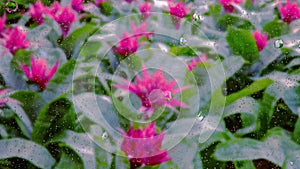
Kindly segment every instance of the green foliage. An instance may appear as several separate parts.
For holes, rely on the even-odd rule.
[[[288,24],[287,24],[283,22],[281,22],[275,19],[276,20],[271,21],[267,23],[263,26],[263,30],[268,33],[268,39],[271,39],[275,37],[279,37],[280,36],[288,33],[289,32],[289,28]]]
[[[259,52],[254,38],[250,32],[246,30],[230,28],[229,27],[226,39],[232,51],[235,55],[239,55],[243,57],[245,60],[250,62],[251,63],[255,62],[259,57]]]

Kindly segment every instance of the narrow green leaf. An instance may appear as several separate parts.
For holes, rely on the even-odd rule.
[[[5,159],[15,157],[17,157],[25,159],[29,161],[36,166],[40,168],[51,169],[54,164],[55,164],[55,160],[47,150],[47,149],[33,142],[17,138],[12,138],[14,139],[0,140],[0,153],[0,159]]]
[[[288,33],[289,31],[289,26],[288,24],[284,22],[280,22],[280,21],[276,19],[267,23],[263,26],[263,31],[264,31],[268,33],[268,39],[271,39],[275,37],[279,37],[280,36]]]

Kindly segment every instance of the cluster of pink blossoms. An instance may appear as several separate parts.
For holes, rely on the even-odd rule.
[[[15,54],[17,50],[21,49],[25,49],[30,46],[30,42],[27,40],[26,39],[26,32],[22,31],[20,27],[16,27],[10,28],[12,27],[6,27],[6,15],[3,15],[0,19],[0,38],[3,39],[3,46],[7,48],[12,54]]]
[[[233,5],[231,4],[235,4],[239,5],[243,3],[245,1],[243,0],[220,0],[220,2],[226,12],[230,13],[234,12],[235,9]]]
[[[283,6],[281,0],[279,3],[279,7],[278,7],[281,17],[281,19],[285,22],[289,24],[293,21],[300,18],[300,8],[297,3],[297,2],[292,3],[292,2],[289,1],[291,0],[287,0],[287,1],[285,5],[286,6]]]
[[[263,50],[264,48],[268,43],[267,39],[268,35],[260,32],[261,31],[257,30],[253,32],[253,36],[256,42],[257,47],[259,51]]]
[[[59,2],[55,1],[50,7],[46,7],[42,2],[38,1],[33,5],[31,6],[29,12],[31,17],[35,20],[37,24],[42,24],[44,21],[44,15],[51,17],[54,20],[60,25],[62,32],[63,38],[66,38],[71,27],[72,23],[76,21],[76,15],[73,10],[72,10],[67,6],[62,7]],[[82,5],[82,1],[72,1],[72,5],[75,10],[80,11],[82,11],[83,7]]]
[[[181,2],[176,2],[176,3],[172,0],[168,0],[169,11],[170,13],[173,17],[173,22],[175,23],[176,29],[179,29],[180,27],[180,23],[181,19],[185,17],[189,11],[190,9],[190,7],[185,7],[185,4]]]

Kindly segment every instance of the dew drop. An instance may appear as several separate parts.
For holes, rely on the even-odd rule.
[[[170,91],[165,91],[164,93],[167,100],[170,101],[172,100],[173,96],[172,92]]]
[[[106,133],[105,131],[102,135],[102,140],[106,140],[108,137],[107,131]]]
[[[6,9],[7,12],[12,13],[16,12],[18,9],[18,4],[13,0],[12,1],[8,1],[5,5]]]
[[[277,39],[274,43],[275,48],[282,48],[283,47],[283,43],[284,43],[282,39]]]
[[[187,40],[184,38],[182,37],[179,39],[180,45],[186,45],[187,44]]]
[[[294,164],[294,162],[290,161],[290,165],[293,166]]]
[[[199,21],[203,21],[204,19],[204,17],[203,16],[196,13],[194,13],[192,17],[193,19],[193,21],[198,22]]]
[[[202,121],[203,121],[204,118],[203,113],[204,112],[200,111],[197,116],[197,120]]]

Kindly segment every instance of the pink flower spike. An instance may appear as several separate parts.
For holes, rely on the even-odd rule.
[[[80,13],[82,11],[83,11],[84,6],[83,5],[83,0],[72,0],[71,3],[72,8],[76,11]]]
[[[21,104],[23,104],[17,100],[7,97],[7,94],[11,91],[8,89],[0,89],[0,108],[4,106],[5,106],[6,103],[10,103]]]
[[[148,18],[150,14],[149,13],[151,10],[153,6],[153,4],[149,2],[145,2],[140,4],[139,5],[139,9],[142,14],[143,18],[146,19]]]
[[[144,22],[139,26],[136,26],[134,22],[131,22],[132,33],[134,36],[138,36],[138,37],[143,35],[148,38],[151,36],[151,33],[148,33],[147,30],[147,24],[148,23]]]
[[[178,28],[179,30],[181,18],[184,18],[187,14],[189,12],[189,8],[185,8],[184,4],[180,2],[174,3],[173,0],[168,0],[169,10],[170,14],[173,16],[173,20],[175,24],[177,30]]]
[[[243,0],[220,0],[221,5],[222,5],[226,12],[231,13],[233,13],[235,9],[233,5],[232,6],[232,2],[233,4],[237,4],[238,5],[243,3]]]
[[[43,14],[46,13],[47,13],[47,9],[41,1],[37,1],[34,5],[30,5],[29,13],[31,17],[38,25],[42,24],[44,21]]]
[[[197,59],[193,58],[191,62],[191,63],[188,64],[188,67],[189,71],[192,71],[198,64],[206,61],[207,60],[207,56],[204,54]]]
[[[124,57],[126,57],[136,52],[139,46],[138,42],[138,38],[137,36],[131,37],[129,36],[127,32],[125,32],[123,33],[123,37],[120,41],[118,45],[118,47],[115,47],[113,48],[114,52],[118,53],[119,54]]]
[[[5,41],[5,47],[13,54],[15,54],[16,51],[20,49],[25,49],[30,46],[30,42],[26,40],[26,36],[27,36],[26,32],[22,32],[19,27],[14,27],[14,28],[6,30],[4,36],[3,34]]]
[[[47,84],[53,76],[57,70],[58,68],[59,62],[58,60],[52,68],[48,68],[46,60],[43,58],[42,58],[35,60],[33,56],[31,56],[31,63],[30,70],[27,65],[20,65],[21,68],[27,77],[29,81],[33,82],[39,85],[40,89],[43,91],[46,87]]]
[[[1,34],[4,30],[6,25],[6,14],[4,14],[0,19],[0,36]]]
[[[144,165],[151,166],[163,163],[167,161],[172,160],[171,159],[168,155],[166,150],[161,150],[162,142],[164,138],[165,132],[158,134],[155,129],[155,123],[153,122],[146,126],[143,130],[142,128],[136,129],[134,129],[132,123],[127,133],[124,131],[122,131],[123,135],[124,135],[124,139],[121,145],[121,150],[125,153],[128,158],[129,159],[131,168],[137,168]]]
[[[164,77],[163,72],[159,70],[150,75],[146,67],[144,65],[143,68],[142,73],[143,77],[141,78],[138,74],[136,77],[136,82],[135,84],[130,82],[130,84],[128,88],[128,84],[123,85],[119,84],[115,85],[114,86],[121,89],[126,90],[132,93],[133,93],[139,97],[142,103],[141,108],[142,106],[142,109],[150,112],[151,111],[156,108],[160,106],[173,107],[183,107],[179,105],[184,105],[183,103],[177,104],[178,101],[173,97],[175,93],[177,93],[179,89],[183,89],[181,90],[187,89],[183,87],[181,88],[175,88],[173,87],[177,84],[175,80],[168,82],[166,78]]]
[[[283,6],[281,0],[279,3],[279,10],[281,17],[281,19],[285,22],[289,24],[293,21],[300,18],[300,9],[297,3],[298,2],[291,3],[290,0],[287,0],[286,4],[287,5]]]
[[[62,7],[54,14],[52,16],[60,26],[62,30],[63,38],[66,38],[71,27],[72,23],[76,21],[76,16],[71,9],[67,6],[63,7]],[[54,12],[58,6],[56,5],[55,5],[51,12]]]
[[[259,30],[257,30],[253,32],[253,36],[256,42],[256,44],[258,48],[259,51],[263,50],[264,48],[267,44],[268,43],[267,40],[268,35],[266,34],[261,33]]]

